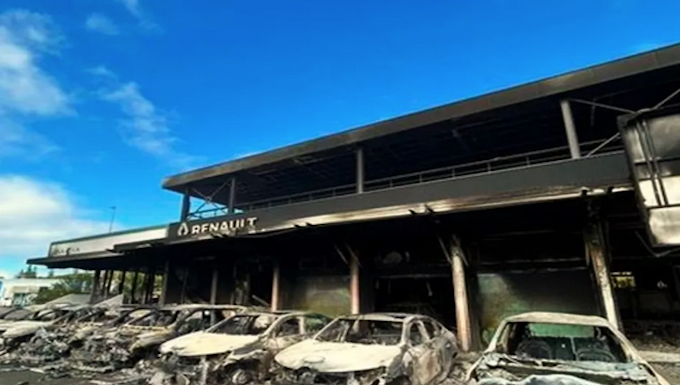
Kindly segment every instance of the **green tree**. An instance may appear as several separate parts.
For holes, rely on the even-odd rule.
[[[88,294],[91,292],[93,280],[93,274],[85,272],[68,274],[58,277],[59,281],[52,285],[50,288],[41,290],[33,301],[37,304],[42,304],[64,296],[70,294]]]

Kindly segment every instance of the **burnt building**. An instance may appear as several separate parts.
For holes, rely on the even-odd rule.
[[[457,331],[464,349],[482,346],[502,317],[530,310],[556,311],[603,315],[620,327],[634,320],[673,320],[680,317],[680,281],[678,277],[680,188],[676,183],[680,162],[680,46],[673,46],[263,153],[168,177],[162,187],[181,195],[181,203],[176,222],[152,228],[52,243],[48,256],[29,261],[54,268],[67,267],[95,270],[100,294],[110,292],[112,270],[147,277],[134,286],[132,301],[149,300],[155,275],[162,277],[161,303],[200,301],[217,303],[266,304],[274,309],[299,308],[333,314],[370,311],[409,311],[433,315]]]

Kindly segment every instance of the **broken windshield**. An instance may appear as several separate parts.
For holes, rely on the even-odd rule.
[[[600,326],[529,322],[515,322],[507,325],[503,335],[506,341],[499,341],[499,351],[516,357],[540,360],[549,360],[591,362],[620,363],[629,362],[620,341],[609,328]]]
[[[236,315],[219,323],[209,330],[207,332],[214,333],[236,335],[258,335],[266,331],[278,317],[271,314],[265,314],[255,315],[243,314],[241,315]]]
[[[328,342],[344,342],[364,344],[393,345],[397,345],[401,341],[403,322],[353,319],[337,319],[317,335],[315,339],[319,341]]]

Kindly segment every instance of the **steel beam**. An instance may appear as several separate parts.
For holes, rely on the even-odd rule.
[[[591,264],[601,300],[604,308],[605,316],[611,324],[618,328],[621,326],[617,307],[614,295],[614,291],[611,280],[607,258],[606,259],[607,252],[601,224],[600,222],[591,222],[586,225],[584,233],[584,238],[586,249],[586,257]]]
[[[235,211],[235,206],[234,208],[235,203],[236,189],[236,184],[237,182],[235,177],[231,178],[229,194],[228,207],[228,213],[232,215]]]
[[[578,138],[571,108],[569,100],[564,100],[560,102],[560,104],[566,133],[571,156],[573,159],[577,159],[581,157],[579,142]]]
[[[360,194],[364,192],[365,173],[364,160],[364,153],[362,148],[358,148],[356,151],[356,194]]]
[[[273,269],[272,280],[271,307],[271,310],[274,311],[280,310],[281,305],[280,304],[280,264],[278,258],[274,263]]]
[[[471,327],[468,296],[467,292],[465,270],[465,258],[457,238],[454,237],[449,254],[451,258],[452,275],[454,294],[454,303],[456,315],[456,320],[458,337],[460,348],[463,352],[469,351],[471,347]]]
[[[182,202],[181,210],[180,221],[184,221],[187,220],[190,214],[191,210],[191,196],[189,193],[189,188],[187,188],[184,192]]]

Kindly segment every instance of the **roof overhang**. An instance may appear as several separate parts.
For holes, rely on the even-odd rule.
[[[352,146],[365,141],[438,122],[462,117],[547,97],[570,93],[577,90],[603,83],[673,66],[680,64],[680,44],[595,66],[500,91],[384,121],[328,136],[255,155],[222,163],[169,177],[163,183],[163,187],[173,191],[184,192],[188,185],[210,178],[224,176],[245,170],[343,146]]]

